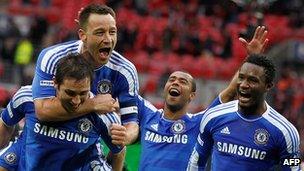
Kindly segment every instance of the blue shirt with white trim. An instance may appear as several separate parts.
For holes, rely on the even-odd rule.
[[[200,131],[194,151],[192,153],[187,170],[191,171],[200,170],[204,170],[205,165],[210,154],[212,153],[211,166],[212,170],[218,170],[218,171],[230,169],[231,170],[245,170],[249,171],[264,170],[268,170],[273,169],[274,166],[279,164],[283,170],[300,170],[300,166],[289,166],[283,165],[284,159],[295,158],[299,158],[299,147],[300,141],[298,132],[294,126],[285,118],[267,104],[267,110],[260,117],[250,118],[238,112],[238,100],[231,102],[216,106],[216,107],[209,109],[203,117],[200,126]]]
[[[204,111],[196,114],[187,113],[178,120],[171,120],[164,118],[163,110],[158,110],[149,102],[140,97],[139,98],[138,106],[139,108],[139,118],[141,137],[140,135],[141,143],[141,154],[139,170],[160,171],[158,170],[167,171],[186,170],[188,162],[190,156],[196,141],[196,139],[199,133],[199,126],[201,119],[204,115]],[[212,107],[221,103],[218,96],[213,102]]]
[[[137,121],[137,113],[138,113],[136,97],[138,93],[139,89],[138,77],[137,72],[135,67],[132,63],[117,52],[113,51],[110,58],[109,62],[103,66],[95,70],[95,78],[91,87],[91,91],[95,94],[100,94],[110,93],[113,98],[118,98],[119,103],[122,122],[124,123]],[[32,85],[33,85],[33,98],[36,99],[55,97],[55,90],[52,80],[55,74],[56,70],[56,66],[59,60],[64,57],[71,53],[80,53],[83,42],[79,40],[77,41],[72,41],[52,46],[45,49],[41,52],[38,58],[36,66],[35,75]]]
[[[109,134],[109,129],[112,123],[120,123],[120,119],[118,115],[114,113],[110,113],[103,115],[99,115],[92,113],[79,118],[64,122],[44,123],[39,122],[35,115],[32,94],[32,86],[24,86],[18,90],[8,105],[6,109],[2,112],[1,117],[5,124],[11,126],[19,122],[24,117],[26,118],[26,122],[22,136],[14,143],[10,147],[6,148],[0,159],[0,166],[4,166],[5,168],[23,170],[27,169],[30,170],[60,170],[64,169],[73,170],[86,170],[86,168],[90,168],[99,167],[98,163],[102,164],[101,170],[109,170],[110,167],[106,166],[104,161],[100,157],[96,145],[100,142],[97,140],[101,137],[113,153],[121,152],[122,148],[111,143],[111,138]],[[12,160],[10,163],[5,160],[7,155],[12,153],[16,155],[9,155],[12,156],[16,156],[16,160]],[[74,163],[69,163],[69,161],[78,159],[77,165]],[[84,153],[89,155],[83,155]]]

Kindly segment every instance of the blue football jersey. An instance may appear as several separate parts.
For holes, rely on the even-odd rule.
[[[113,113],[104,115],[91,114],[67,122],[53,123],[48,124],[38,122],[38,119],[35,117],[31,86],[24,86],[18,90],[1,115],[2,119],[7,126],[12,126],[18,123],[22,118],[26,117],[26,123],[23,131],[21,135],[17,140],[4,150],[0,160],[0,165],[11,170],[34,170],[45,167],[46,170],[58,169],[79,170],[85,170],[97,168],[104,170],[108,170],[111,168],[104,160],[100,158],[96,145],[99,144],[98,139],[101,137],[113,153],[121,152],[121,147],[115,145],[111,143],[111,139],[109,135],[109,128],[112,123],[120,123],[120,119],[118,115]],[[63,128],[56,126],[67,123]],[[73,160],[77,161],[77,164],[68,162]],[[39,151],[37,147],[43,147],[43,150]],[[40,163],[34,160],[40,159]],[[57,153],[60,157],[56,156]],[[44,164],[45,161],[49,162]]]
[[[32,94],[32,87],[30,86],[23,86],[17,91],[11,100],[8,104],[6,108],[3,112],[1,116],[1,117],[5,124],[9,126],[13,126],[23,119],[25,117],[25,113],[30,113],[34,112],[34,108]]]
[[[210,154],[212,153],[211,165],[212,170],[245,170],[249,171],[266,170],[271,170],[274,166],[279,164],[283,170],[300,170],[299,166],[283,166],[282,163],[284,159],[299,157],[299,134],[295,127],[285,118],[267,104],[267,110],[263,115],[254,118],[246,116],[238,112],[238,100],[231,102],[216,106],[216,107],[209,109],[203,117],[200,126],[200,131],[195,148],[191,156],[189,163],[188,170],[203,170],[206,162]]]
[[[137,120],[137,113],[138,113],[136,97],[138,93],[139,88],[138,77],[136,69],[134,65],[129,61],[121,55],[115,51],[113,51],[110,58],[109,62],[103,66],[95,70],[95,78],[91,87],[91,91],[95,94],[101,94],[110,93],[113,98],[118,98],[120,107],[121,118],[123,123],[125,123]],[[64,57],[71,53],[80,53],[83,42],[79,40],[77,41],[72,41],[52,46],[45,49],[41,52],[38,58],[36,65],[35,76],[32,83],[33,87],[33,99],[55,97],[55,90],[52,80],[56,71],[56,66],[59,60]]]
[[[8,146],[0,151],[0,166],[10,171],[14,171],[21,170],[19,171],[25,170],[23,165],[20,163],[24,162],[24,155],[20,155],[24,153],[24,136],[21,134],[14,142],[10,142]]]
[[[5,124],[9,126],[13,126],[23,119],[24,118],[26,113],[30,113],[34,112],[34,107],[32,95],[32,87],[30,86],[23,86],[17,91],[7,106],[3,111],[1,115],[1,118]],[[8,169],[9,170],[24,170],[24,154],[24,146],[26,133],[25,131],[21,133],[21,135],[15,141],[10,143],[10,145],[3,150],[0,159],[0,166],[1,166]]]
[[[40,122],[35,116],[35,114],[26,114],[26,131],[27,135],[26,140],[26,153],[25,157],[27,170],[62,170],[73,167],[75,165],[68,166],[65,162],[80,154],[91,146],[97,144],[100,136],[113,153],[121,152],[122,148],[111,143],[111,138],[109,134],[109,128],[112,123],[119,123],[119,116],[116,114],[98,115],[94,113],[67,121],[50,123]]]
[[[204,112],[193,114],[188,113],[178,120],[175,121],[164,118],[163,110],[159,110],[155,108],[152,104],[145,100],[139,97],[138,108],[139,106],[139,118],[141,137],[141,154],[139,170],[159,171],[170,170],[174,171],[179,170],[186,170],[188,162],[190,156],[196,141],[197,137],[199,133],[199,125]],[[213,105],[221,104],[219,98],[216,98],[212,104]]]

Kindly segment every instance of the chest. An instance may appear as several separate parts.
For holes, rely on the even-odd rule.
[[[151,146],[158,147],[174,148],[177,146],[181,147],[184,146],[189,146],[190,144],[194,144],[194,143],[199,132],[198,125],[198,124],[187,120],[167,121],[160,117],[162,116],[157,116],[145,121],[145,122],[141,127],[141,137],[142,143],[146,145],[147,147]]]
[[[266,158],[267,154],[271,154],[275,153],[276,147],[276,140],[275,136],[269,128],[258,122],[247,122],[240,120],[236,120],[231,122],[220,124],[212,129],[212,137],[214,141],[213,149],[219,154],[224,155],[230,155],[238,157],[243,157],[262,160]]]

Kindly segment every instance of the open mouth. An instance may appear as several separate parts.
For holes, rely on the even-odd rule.
[[[245,101],[249,101],[251,97],[251,94],[247,92],[243,91],[238,90],[240,91],[238,92],[239,96],[239,100],[244,102]]]
[[[176,97],[180,95],[179,89],[178,91],[176,88],[173,88],[169,90],[169,94],[174,97]]]
[[[110,52],[111,48],[109,47],[104,47],[106,48],[101,48],[99,49],[99,53],[103,55],[104,56],[108,56]]]

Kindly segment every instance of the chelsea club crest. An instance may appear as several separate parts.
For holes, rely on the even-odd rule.
[[[104,79],[105,80],[100,80],[98,83],[97,90],[99,94],[109,94],[107,93],[111,94],[112,90],[112,82],[111,84],[110,80]]]
[[[171,131],[176,134],[180,134],[184,132],[186,128],[185,123],[183,120],[179,120],[175,122],[174,122],[171,127]]]
[[[78,124],[78,128],[81,132],[85,133],[89,133],[93,126],[92,122],[88,119],[86,118],[82,119],[80,119]]]
[[[254,136],[254,140],[255,144],[260,145],[266,145],[269,139],[269,132],[268,134],[267,130],[263,129],[257,129],[255,132]]]
[[[4,158],[7,164],[15,164],[17,160],[17,157],[15,153],[11,152],[10,152],[6,154],[5,154]]]

